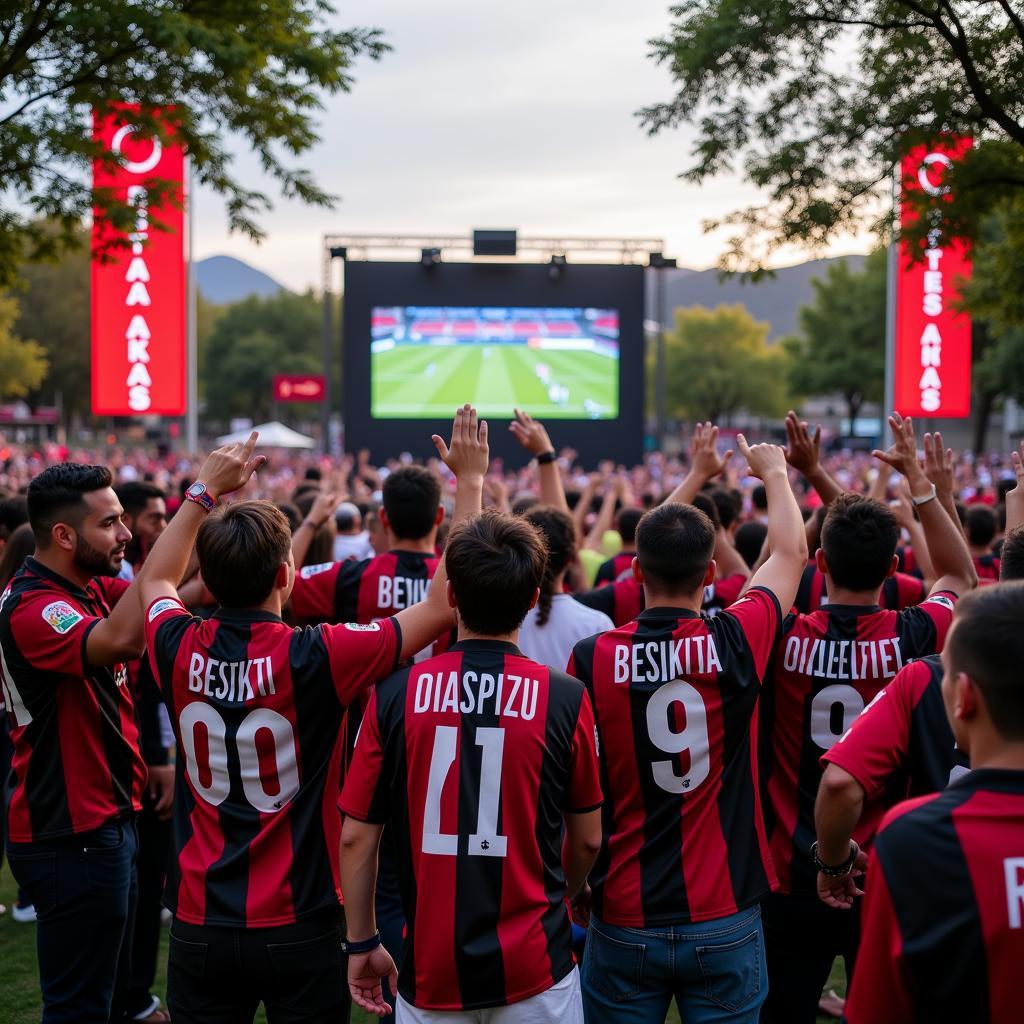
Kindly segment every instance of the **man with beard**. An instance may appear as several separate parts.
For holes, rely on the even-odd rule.
[[[130,935],[135,899],[136,816],[146,778],[125,662],[142,654],[144,633],[137,587],[117,578],[130,537],[107,468],[64,463],[50,467],[33,480],[28,490],[28,509],[37,549],[0,597],[0,674],[15,753],[4,796],[8,804],[6,839],[11,871],[37,907],[37,945],[44,1024],[60,1021],[107,1022],[117,973],[126,969],[125,936]]]

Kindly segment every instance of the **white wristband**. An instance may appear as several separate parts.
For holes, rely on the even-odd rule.
[[[919,507],[937,499],[937,491],[936,486],[932,484],[930,493],[919,497],[911,495],[912,502],[915,507]]]

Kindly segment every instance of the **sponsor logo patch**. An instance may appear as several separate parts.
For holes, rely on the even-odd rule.
[[[176,600],[168,598],[159,600],[152,605],[148,614],[148,621],[153,622],[158,616],[164,612],[172,609],[177,610],[181,610],[183,606]]]
[[[351,631],[360,632],[376,632],[380,630],[380,624],[375,622],[370,624],[347,623],[345,624],[345,628]]]
[[[939,595],[928,599],[928,603],[937,604],[951,611],[955,610],[954,602],[949,598],[943,595]]]
[[[333,568],[334,562],[322,563],[317,565],[307,566],[301,569],[299,574],[302,579],[307,580],[315,576],[325,572]]]
[[[64,601],[57,601],[46,606],[42,611],[42,617],[56,633],[63,635],[73,628],[78,622],[82,621],[84,616]]]

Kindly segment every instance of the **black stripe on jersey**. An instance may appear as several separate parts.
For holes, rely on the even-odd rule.
[[[811,685],[803,704],[803,730],[800,761],[797,778],[796,811],[790,879],[790,888],[793,893],[815,892],[817,873],[808,851],[815,839],[814,806],[823,770],[819,760],[824,751],[812,740],[812,704],[817,694],[830,685],[830,680],[810,677]],[[861,617],[857,613],[828,611],[828,623],[823,639],[827,641],[857,641]],[[864,614],[878,611],[874,606],[864,606]]]
[[[909,796],[918,796],[944,790],[949,783],[952,772],[957,766],[969,771],[969,762],[963,752],[957,749],[955,738],[949,724],[941,691],[943,669],[938,654],[921,659],[929,668],[931,679],[911,713],[910,738],[907,761],[910,786]]]
[[[299,804],[294,800],[284,813],[289,814],[293,856],[289,875],[294,909],[322,906],[334,889],[330,857],[338,851],[328,851],[321,821],[324,789],[334,761],[340,763],[342,756],[340,731],[343,709],[337,699],[332,679],[328,650],[319,627],[293,630],[289,648],[289,660],[294,708],[298,762],[306,771],[313,770],[314,775],[303,777],[302,784],[311,797],[316,792],[316,799],[307,799]],[[280,627],[256,623],[255,627],[276,631]],[[309,835],[317,838],[315,843],[308,842]],[[305,816],[299,816],[300,807],[306,811]],[[337,793],[333,793],[332,802],[337,803]]]
[[[498,933],[504,865],[504,858],[487,856],[460,856],[455,889],[455,963],[462,1003],[465,1009],[504,1004],[506,992],[504,962]],[[458,830],[461,855],[467,852],[461,845],[476,832],[480,800],[483,748],[477,744],[476,730],[480,727],[500,727],[500,719],[496,700],[487,712],[460,715],[460,742],[458,806]],[[496,678],[504,669],[504,654],[483,650],[462,650],[459,670],[460,678],[468,670],[490,674]],[[503,835],[501,803],[499,799],[498,833]],[[466,948],[469,936],[473,938],[471,950]]]
[[[918,1020],[989,1021],[986,944],[970,873],[951,813],[975,795],[974,787],[953,787],[940,797],[891,822],[876,839],[875,854],[885,878],[903,941],[903,955],[916,983],[914,987]],[[928,898],[922,898],[919,880],[922,870],[929,872]],[[941,929],[943,941],[936,941],[936,930]]]
[[[359,597],[363,575],[370,561],[365,560],[360,562],[344,563],[340,568],[335,579],[334,614],[333,623],[358,622]]]
[[[753,652],[743,636],[739,621],[729,615],[716,619],[710,630],[717,638],[727,630],[736,634],[728,643],[719,641],[716,645],[721,652],[727,650],[732,654],[726,667],[731,677],[753,682],[731,700],[722,700],[723,747],[722,752],[723,780],[717,801],[721,830],[725,841],[732,885],[738,907],[744,902],[744,894],[753,892],[768,893],[770,885],[761,856],[741,843],[732,841],[730,837],[749,836],[757,843],[758,826],[754,787],[750,784],[736,785],[725,784],[730,775],[740,772],[746,780],[756,768],[751,765],[751,733],[757,728],[756,707],[759,695],[756,683],[757,673]]]
[[[569,767],[572,760],[571,750],[583,696],[583,688],[560,673],[549,672],[544,752],[542,756],[535,833],[541,862],[544,866],[544,889],[549,905],[542,918],[553,985],[562,980],[572,970],[571,931],[566,925],[566,913],[563,900],[566,889],[566,880],[562,866],[560,838],[563,830],[563,811],[569,785]]]
[[[220,858],[208,866],[205,880],[207,920],[245,920],[249,877],[249,846],[260,832],[260,813],[248,801],[242,787],[243,770],[240,761],[237,738],[238,726],[244,717],[245,707],[240,707],[239,713],[223,715],[226,726],[227,772],[231,785],[230,793],[217,810],[221,834],[234,840],[230,845],[226,842]],[[231,622],[216,620],[216,629],[206,651],[208,658],[226,662],[248,660],[253,623],[233,617]]]
[[[807,565],[802,573],[794,603],[794,607],[800,612],[806,614],[816,610],[812,606],[813,586],[817,570],[814,563]]]
[[[660,788],[654,780],[652,762],[666,759],[666,753],[656,748],[651,740],[647,723],[647,708],[650,696],[665,683],[633,679],[629,683],[631,728],[637,765],[637,781],[644,805],[643,842],[639,852],[641,888],[641,904],[646,916],[648,911],[662,906],[676,908],[682,921],[688,919],[690,911],[682,862],[682,830],[683,794],[671,794]],[[658,639],[670,639],[676,624],[675,618],[648,624],[639,621],[637,629],[629,639],[632,646]],[[682,775],[681,754],[674,754],[670,756],[675,774]]]
[[[192,817],[196,804],[196,799],[185,777],[185,757],[179,753],[175,763],[175,779],[174,800],[177,805],[173,817],[173,837],[174,855],[167,858],[163,903],[175,913],[179,904],[179,889],[181,882],[180,862],[183,852],[193,838]],[[184,809],[183,814],[179,807]]]

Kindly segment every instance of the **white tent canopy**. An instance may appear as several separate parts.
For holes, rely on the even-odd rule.
[[[224,435],[217,438],[217,444],[222,445],[247,441],[253,429],[259,433],[257,448],[267,448],[312,449],[317,445],[314,439],[297,432],[287,427],[278,421],[270,421],[256,426],[252,428]]]

